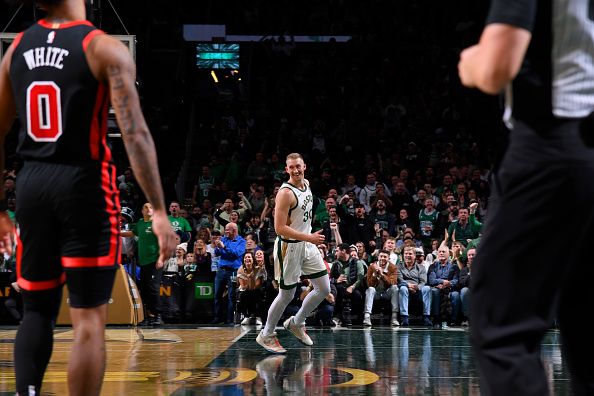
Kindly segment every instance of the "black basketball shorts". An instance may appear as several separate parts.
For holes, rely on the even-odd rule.
[[[115,271],[120,261],[120,242],[118,217],[120,212],[119,195],[116,186],[116,168],[108,163],[87,164],[83,165],[61,164],[27,161],[17,177],[17,206],[16,210],[17,230],[17,276],[19,287],[29,291],[46,290],[62,286],[66,281],[70,292],[71,302],[86,301],[77,305],[93,306],[93,302],[87,297],[72,295],[72,291],[88,289],[93,299],[109,300],[113,281],[108,285],[110,277],[92,275],[99,270]],[[65,275],[74,271],[82,271],[74,276]],[[101,296],[98,290],[104,290],[106,295]],[[84,285],[70,284],[74,282],[84,282]]]

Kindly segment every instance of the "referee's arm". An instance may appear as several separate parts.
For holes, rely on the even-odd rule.
[[[509,83],[513,80],[519,71],[532,36],[531,32],[534,22],[536,7],[536,0],[495,0],[492,4],[486,27],[482,33],[479,43],[462,51],[458,67],[460,79],[463,85],[472,88],[477,88],[488,94],[497,94]]]

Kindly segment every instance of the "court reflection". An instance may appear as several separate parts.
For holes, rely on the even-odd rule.
[[[303,346],[289,336],[280,331],[281,342],[288,350],[288,355],[267,355],[254,342],[255,332],[248,333],[232,347],[214,360],[208,368],[229,367],[234,363],[256,371],[258,375],[254,380],[231,387],[210,387],[208,392],[215,394],[237,394],[274,395],[288,393],[326,395],[387,394],[426,395],[440,394],[457,395],[479,395],[479,381],[468,338],[468,332],[460,329],[449,331],[440,330],[379,328],[379,329],[322,330],[312,329],[309,333],[316,345],[311,348]],[[546,366],[551,368],[551,385],[555,393],[566,388],[568,375],[560,361],[559,345],[552,334],[547,339],[549,343],[542,348]]]
[[[352,395],[479,395],[478,376],[468,338],[468,332],[462,329],[444,330],[429,330],[422,328],[396,329],[381,327],[370,329],[311,329],[309,333],[314,342],[314,347],[305,347],[283,329],[279,331],[280,342],[288,349],[287,355],[269,355],[255,341],[257,329],[223,328],[181,329],[170,328],[145,332],[143,340],[138,339],[131,329],[110,329],[107,336],[108,364],[102,394],[147,395],[278,395],[283,394]],[[558,331],[547,333],[542,346],[543,363],[548,375],[552,394],[571,394],[567,369],[562,358]],[[44,381],[44,393],[66,394],[66,366],[71,345],[72,333],[69,329],[57,333],[53,356]],[[12,352],[15,330],[1,332],[4,340],[0,344],[0,392],[14,393],[14,379]]]

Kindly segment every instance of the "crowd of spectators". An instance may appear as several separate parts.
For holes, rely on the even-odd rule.
[[[380,249],[389,251],[389,261],[397,268],[404,263],[405,246],[414,245],[416,259],[422,256],[431,306],[422,319],[424,324],[466,321],[461,312],[459,273],[466,266],[466,249],[476,247],[489,201],[489,175],[503,137],[497,100],[470,92],[459,85],[456,69],[458,51],[476,39],[484,10],[475,4],[441,4],[426,8],[419,3],[398,3],[399,14],[382,12],[392,2],[378,1],[366,5],[345,1],[332,1],[300,6],[283,1],[273,4],[263,1],[254,7],[216,6],[210,12],[226,21],[228,31],[247,34],[290,32],[279,39],[267,38],[261,42],[243,45],[241,73],[217,87],[216,97],[197,101],[203,127],[197,134],[200,150],[196,150],[197,164],[185,204],[196,228],[222,229],[228,222],[237,223],[240,234],[266,253],[268,269],[274,237],[274,197],[284,177],[284,155],[290,152],[302,152],[309,169],[305,173],[317,198],[314,229],[323,229],[327,243],[319,248],[326,254],[336,291],[334,315],[347,325],[351,316],[365,318],[367,289],[369,266],[385,268],[377,262]],[[353,35],[348,43],[295,44],[292,34],[312,33]],[[403,289],[398,278],[380,286],[371,299],[395,301],[387,290]],[[403,319],[399,294],[397,308],[392,303],[393,324]],[[361,263],[350,264],[351,244]],[[334,229],[349,248],[341,251]],[[274,288],[274,282],[262,282],[263,288]],[[299,302],[301,289],[296,293],[295,304]],[[423,31],[411,27],[422,23]]]
[[[391,179],[389,188],[374,171],[368,173],[363,184],[359,185],[356,176],[349,174],[343,186],[331,186],[316,199],[314,230],[322,229],[327,237],[325,243],[318,246],[326,262],[333,286],[332,292],[311,319],[313,324],[350,326],[354,321],[370,327],[375,300],[386,300],[392,326],[409,325],[409,301],[420,303],[420,309],[412,313],[425,325],[445,327],[451,324],[467,324],[468,306],[469,268],[480,240],[481,222],[487,207],[488,190],[486,181],[478,168],[460,173],[454,166],[438,181],[433,176],[433,168],[427,166],[422,173],[428,176],[413,184],[408,184],[403,171]],[[194,302],[191,292],[198,274],[214,282],[213,324],[228,323],[261,324],[266,310],[278,290],[274,277],[272,250],[277,236],[274,229],[274,197],[282,182],[274,181],[269,195],[264,184],[251,183],[249,193],[225,191],[207,166],[203,166],[193,196],[196,202],[183,207],[176,201],[170,203],[170,222],[177,227],[180,244],[165,273],[178,279],[176,291],[179,305],[165,320],[199,322],[205,319],[193,308]],[[306,280],[297,288],[294,301],[287,310],[287,315],[296,310],[310,288]],[[269,175],[278,173],[273,168],[264,166]],[[408,189],[418,186],[412,195]]]
[[[308,4],[261,1],[251,7],[236,1],[221,6],[212,1],[207,13],[210,23],[224,22],[229,33],[260,34],[290,32],[281,38],[242,45],[240,72],[212,90],[214,97],[201,92],[187,93],[199,109],[193,163],[185,196],[179,196],[171,209],[172,219],[186,218],[188,228],[172,220],[186,248],[178,249],[178,271],[184,291],[179,317],[194,321],[200,320],[187,297],[196,273],[213,275],[217,299],[228,298],[227,303],[217,303],[214,321],[232,322],[237,302],[251,324],[263,319],[262,309],[272,300],[275,286],[270,255],[276,235],[274,229],[274,198],[284,177],[284,156],[290,152],[302,152],[308,167],[306,174],[316,198],[314,229],[323,229],[327,243],[319,247],[327,259],[335,288],[326,303],[336,308],[332,313],[347,325],[353,311],[364,319],[370,305],[363,300],[389,300],[396,317],[391,322],[403,321],[401,266],[406,264],[406,246],[415,247],[415,260],[422,256],[433,305],[424,319],[443,321],[435,302],[445,295],[452,303],[443,310],[454,314],[444,321],[462,322],[457,269],[465,269],[466,254],[459,253],[475,246],[488,205],[490,169],[495,161],[499,144],[503,140],[497,100],[468,91],[460,86],[455,67],[459,50],[476,39],[485,9],[471,2],[428,5],[378,0],[369,4],[340,0]],[[137,222],[145,201],[130,169],[120,164],[119,188],[122,205],[137,215],[126,221]],[[221,266],[220,242],[228,226],[237,227],[237,236],[245,239],[245,251],[254,253],[254,257],[238,255],[231,266]],[[367,289],[372,271],[391,267],[377,257],[382,249],[388,251],[389,261],[397,270],[397,278],[381,283],[375,294]],[[352,35],[349,43],[298,44],[293,41],[292,34]],[[10,205],[19,164],[17,159],[5,174],[4,185]],[[428,265],[449,262],[447,270],[438,268],[435,280]],[[297,305],[308,287],[305,283],[296,294]],[[262,303],[245,302],[241,294],[251,296]],[[134,245],[129,243],[126,259],[134,256]],[[319,323],[330,324],[326,312],[319,317]],[[161,159],[184,152],[160,153]],[[447,258],[439,253],[445,239]],[[384,12],[396,4],[398,13]],[[230,274],[219,275],[224,267]],[[262,294],[251,292],[260,287]],[[396,292],[399,306],[394,306]]]

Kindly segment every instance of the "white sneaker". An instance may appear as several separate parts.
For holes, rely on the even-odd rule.
[[[284,328],[289,331],[299,339],[299,341],[306,345],[311,346],[313,345],[313,341],[311,339],[307,334],[304,325],[296,325],[294,322],[294,316],[289,317],[283,324]]]
[[[279,354],[286,353],[286,349],[282,347],[278,340],[275,332],[268,336],[264,335],[262,329],[259,333],[256,339],[257,343],[261,345],[265,349],[270,352]]]
[[[373,326],[372,325],[370,318],[370,315],[365,313],[363,321],[363,326],[369,327]]]
[[[255,325],[262,325],[262,321],[260,317],[256,317],[255,320]]]
[[[251,318],[248,316],[247,316],[241,321],[241,325],[250,325],[251,323]]]
[[[397,318],[397,313],[392,313],[391,321],[391,325],[394,326],[399,326],[400,324]]]

